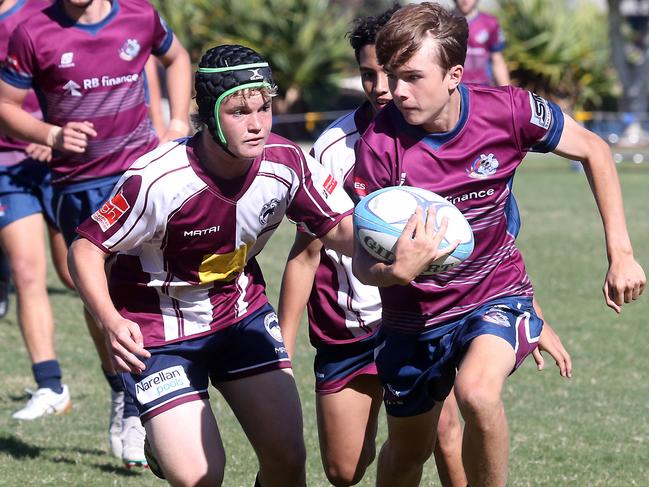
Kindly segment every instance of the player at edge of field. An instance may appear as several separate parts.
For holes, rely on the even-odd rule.
[[[457,197],[457,205],[473,227],[476,246],[471,257],[455,268],[430,278],[417,277],[439,252],[438,247],[445,225],[436,231],[431,217],[424,220],[421,209],[410,219],[396,245],[394,262],[388,265],[374,260],[357,243],[353,259],[354,274],[364,283],[379,286],[383,308],[376,358],[377,373],[384,387],[389,435],[381,450],[377,468],[378,487],[416,486],[420,482],[423,465],[433,451],[437,421],[443,400],[454,385],[456,398],[465,421],[463,460],[470,486],[505,487],[509,450],[507,422],[501,394],[506,379],[537,345],[543,323],[532,307],[533,290],[515,241],[516,228],[511,228],[506,211],[511,179],[527,151],[551,152],[582,161],[603,221],[609,265],[603,288],[606,304],[619,314],[623,305],[639,298],[647,282],[641,266],[636,262],[626,227],[620,185],[608,145],[597,136],[583,128],[552,103],[532,93],[512,87],[495,88],[461,84],[468,34],[466,19],[435,4],[426,2],[400,8],[380,31],[376,43],[377,60],[387,72],[393,100],[376,116],[359,140],[353,182],[358,198],[382,187],[404,184],[428,189],[449,198]],[[470,194],[485,194],[477,198],[461,198]]]
[[[455,0],[456,9],[466,18],[469,28],[469,38],[467,44],[467,53],[464,68],[463,83],[478,83],[476,84],[502,86],[510,84],[509,71],[503,55],[505,47],[505,37],[497,18],[478,9],[479,0]]]
[[[159,142],[148,118],[144,67],[151,53],[165,65],[170,94],[171,120],[162,142],[187,135],[191,84],[191,70],[189,56],[157,11],[145,0],[58,0],[27,19],[13,31],[9,44],[7,59],[0,74],[0,129],[15,138],[48,146],[53,150],[51,164],[55,215],[68,247],[76,236],[75,228],[103,204],[120,176],[135,159],[157,146]],[[85,320],[100,358],[103,371],[111,390],[111,411],[109,423],[109,439],[111,450],[127,467],[144,465],[144,431],[134,404],[125,399],[123,380],[115,371],[102,333],[86,311]],[[41,122],[21,108],[22,102],[32,86],[40,92],[45,120]]]
[[[272,124],[271,101],[276,92],[269,64],[255,51],[240,45],[223,45],[208,50],[202,58],[194,81],[201,129],[194,137],[167,144],[137,160],[116,186],[109,204],[120,211],[115,219],[108,221],[100,211],[78,227],[80,237],[70,248],[70,270],[83,299],[107,335],[115,362],[126,374],[127,392],[136,399],[152,454],[151,469],[174,485],[222,485],[226,458],[215,417],[209,403],[207,383],[211,382],[222,394],[239,421],[257,455],[260,467],[255,485],[266,487],[296,487],[305,485],[305,453],[301,409],[290,362],[276,316],[266,297],[264,280],[255,258],[286,215],[331,247],[350,255],[352,250],[351,200],[325,169],[293,143],[270,132]],[[112,263],[108,280],[97,278],[108,258]]]
[[[15,283],[18,321],[32,365],[32,371],[37,387],[24,407],[12,414],[13,419],[31,420],[50,414],[60,414],[71,409],[72,405],[68,387],[61,382],[62,374],[55,350],[55,325],[46,286],[47,262],[45,235],[47,229],[53,261],[60,278],[67,287],[73,287],[67,269],[66,257],[67,251],[63,237],[56,227],[52,205],[51,175],[46,163],[51,159],[51,149],[37,144],[29,144],[3,135],[0,139],[0,245]],[[11,33],[20,23],[49,4],[39,0],[6,0],[0,4],[0,60],[5,58]],[[37,117],[41,115],[35,92],[30,92],[23,106]],[[7,299],[6,293],[2,290],[0,299]],[[3,277],[2,281],[8,285],[8,279]]]
[[[278,312],[281,329],[289,354],[293,356],[297,333],[305,306],[308,310],[309,331],[312,345],[316,348],[315,368],[317,420],[323,468],[332,485],[354,485],[360,481],[375,456],[375,439],[382,392],[374,363],[374,335],[380,322],[381,306],[377,288],[361,284],[352,274],[350,258],[323,247],[321,242],[298,230],[287,263],[282,283]],[[359,67],[363,89],[367,99],[359,108],[333,122],[313,145],[312,154],[336,179],[341,186],[352,172],[355,161],[354,146],[360,135],[377,112],[391,100],[386,75],[377,61],[374,45],[377,32],[400,6],[396,4],[378,17],[365,17],[357,20],[349,36]],[[445,402],[440,418],[435,454],[439,478],[444,487],[467,485],[461,458],[462,428],[452,392]],[[562,377],[571,375],[572,369],[570,357],[549,325],[544,331],[539,348],[548,350],[559,366]],[[543,359],[537,350],[535,354],[539,368],[543,368]]]

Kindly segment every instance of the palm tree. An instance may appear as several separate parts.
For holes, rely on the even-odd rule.
[[[332,1],[326,0],[189,0],[182,2],[171,0],[156,0],[157,7],[189,51],[195,63],[206,48],[222,43],[238,43],[246,45],[260,52],[271,64],[281,94],[273,105],[277,114],[295,111],[305,101],[311,104],[316,103],[335,90],[335,82],[353,64],[353,55],[345,35],[349,31],[354,12]]]
[[[499,17],[507,39],[506,59],[516,83],[559,102],[567,109],[581,109],[595,106],[615,91],[615,74],[610,65],[608,32],[605,12],[590,0],[575,0],[569,3],[564,0],[501,0]]]

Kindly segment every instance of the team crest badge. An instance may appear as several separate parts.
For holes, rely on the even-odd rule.
[[[510,327],[510,323],[507,317],[503,312],[496,309],[490,309],[484,316],[483,314],[482,320],[491,323],[504,327]]]
[[[269,335],[276,341],[282,343],[283,339],[279,325],[278,320],[276,313],[272,312],[265,316],[264,321],[264,326]]]
[[[475,38],[477,42],[481,44],[485,44],[488,40],[489,39],[489,35],[488,31],[484,30],[480,30],[477,34]]]
[[[130,61],[134,59],[138,54],[140,50],[140,46],[139,42],[135,39],[128,39],[122,46],[119,51],[119,57],[126,61]]]
[[[259,221],[261,225],[266,225],[268,220],[274,213],[280,202],[274,198],[272,200],[263,205],[262,209],[259,215]]]
[[[495,157],[493,153],[488,154],[490,155],[481,154],[471,165],[466,171],[469,177],[477,179],[485,179],[495,174],[500,162]]]

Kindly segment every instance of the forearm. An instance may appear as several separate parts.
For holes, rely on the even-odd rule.
[[[319,254],[320,243],[316,241],[309,247],[299,248],[300,239],[304,240],[307,237],[301,237],[299,232],[293,247],[290,252],[282,279],[278,309],[279,323],[285,345],[291,358],[294,353],[297,334],[312,288],[318,266],[320,261]]]
[[[12,103],[0,102],[0,131],[5,134],[18,139],[47,146],[52,147],[54,142],[54,131],[59,130],[58,126],[52,125],[44,122],[31,115],[20,107]]]
[[[497,86],[504,86],[510,84],[510,80],[509,71],[506,63],[502,54],[503,53],[497,53],[492,56],[492,69],[494,77],[494,80]]]
[[[154,56],[150,56],[145,66],[145,70],[149,96],[149,117],[156,132],[160,137],[165,131],[165,125],[161,102],[161,90],[157,70],[157,61]]]
[[[188,54],[184,49],[180,49],[172,61],[166,68],[166,78],[169,96],[170,112],[170,128],[182,132],[182,124],[184,124],[184,132],[187,133],[189,129],[188,119],[189,113],[189,107],[191,96],[191,86],[192,80],[190,60]],[[178,126],[174,127],[174,120]]]
[[[587,158],[583,159],[583,166],[601,216],[604,228],[607,253],[609,261],[622,256],[634,256],[627,228],[624,212],[622,194],[619,179],[607,145],[601,140],[591,151]]]
[[[106,255],[93,244],[84,238],[80,238],[73,243],[69,250],[68,257],[68,263],[70,274],[75,284],[77,290],[87,309],[103,329],[103,324],[122,318],[113,304],[109,294],[107,280],[104,267]]]

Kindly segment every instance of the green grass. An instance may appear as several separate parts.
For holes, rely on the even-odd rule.
[[[620,317],[605,307],[600,290],[607,266],[601,224],[584,175],[569,171],[567,162],[551,157],[529,157],[516,177],[515,190],[521,209],[523,225],[519,241],[548,321],[554,325],[574,359],[574,379],[562,380],[553,365],[539,374],[529,362],[508,380],[505,395],[511,430],[510,487],[535,486],[645,486],[649,477],[649,367],[647,319],[649,295],[625,309]],[[92,344],[83,324],[80,303],[73,293],[65,291],[52,275],[49,286],[57,324],[57,346],[66,381],[71,387],[75,409],[70,415],[20,423],[11,420],[10,413],[24,403],[23,387],[32,385],[30,366],[15,318],[15,302],[9,316],[0,323],[2,391],[0,395],[0,486],[65,485],[133,486],[164,485],[149,473],[129,472],[108,454],[106,432],[109,397]],[[620,166],[628,222],[638,260],[649,268],[649,166],[626,164]],[[212,390],[212,403],[222,431],[228,457],[225,486],[251,487],[257,467],[254,455],[229,409],[217,392]],[[312,353],[303,327],[294,367],[302,398],[308,453],[308,478],[310,486],[327,486],[320,464],[313,401]],[[275,304],[285,257],[292,240],[292,225],[282,225],[261,257],[271,300]],[[438,485],[433,462],[428,463],[422,485]],[[374,467],[360,485],[374,485]],[[382,422],[378,441],[386,436]]]

